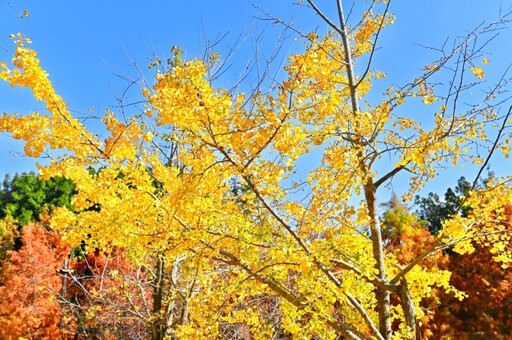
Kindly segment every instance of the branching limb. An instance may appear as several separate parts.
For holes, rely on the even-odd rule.
[[[371,278],[363,274],[359,269],[343,260],[333,258],[329,260],[345,269],[349,270],[353,272],[368,282],[374,285],[374,286],[390,292],[397,292],[396,286],[388,283],[373,275]]]
[[[380,340],[384,340],[384,339],[379,332],[378,328],[376,326],[364,308],[350,293],[346,292],[344,294],[348,299],[352,305],[356,308],[367,324],[376,338]]]

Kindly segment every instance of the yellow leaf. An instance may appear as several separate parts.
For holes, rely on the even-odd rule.
[[[386,77],[386,73],[382,72],[377,72],[375,78],[375,79],[379,79],[384,78]]]
[[[485,64],[486,64],[490,63],[490,60],[486,58],[484,58],[483,60],[482,58],[482,63]]]
[[[308,39],[311,40],[316,40],[318,36],[316,33],[309,33],[307,36]]]
[[[510,149],[509,145],[504,145],[501,149],[504,154],[508,154],[510,153]]]
[[[479,164],[483,163],[483,159],[479,156],[477,156],[477,157],[473,162],[473,164]]]
[[[484,76],[485,75],[481,67],[470,67],[470,70],[477,78],[482,79]]]
[[[430,105],[434,103],[438,98],[431,94],[428,94],[424,97],[423,102],[425,104]]]
[[[310,268],[310,265],[308,261],[306,260],[308,259],[303,259],[300,264],[301,271],[304,272],[308,272]]]

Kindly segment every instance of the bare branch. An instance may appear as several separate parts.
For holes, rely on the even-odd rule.
[[[352,305],[356,308],[367,324],[370,328],[373,334],[376,338],[380,340],[384,340],[384,339],[379,332],[377,328],[364,308],[350,293],[346,292],[344,294],[348,299]]]
[[[342,29],[332,22],[316,5],[312,0],[307,0],[307,1],[309,4],[320,17],[334,30],[338,33],[343,36],[345,34]]]
[[[501,126],[496,137],[492,146],[485,160],[479,170],[473,182],[470,190],[474,190],[476,186],[478,181],[480,178],[483,171],[487,166],[499,142],[504,131],[509,118],[512,113],[512,106],[510,106],[508,111],[504,118]],[[465,202],[466,198],[461,205],[462,207]]]

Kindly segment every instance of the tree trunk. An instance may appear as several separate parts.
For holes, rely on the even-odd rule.
[[[67,277],[66,273],[68,269],[68,261],[66,258],[63,262],[63,274],[61,274],[62,280],[62,285],[60,295],[61,293],[61,297],[64,301],[67,297]],[[61,304],[61,313],[59,322],[60,334],[60,338],[62,339],[66,339],[65,330],[65,305],[62,301]]]
[[[160,313],[162,309],[163,296],[164,284],[164,260],[158,255],[157,259],[155,271],[155,281],[153,289],[154,294],[153,297],[153,315],[159,315],[152,321],[151,326],[152,340],[160,340],[164,339],[165,332],[163,328],[162,321],[162,317]]]
[[[373,256],[376,262],[376,267],[378,271],[378,276],[384,283],[386,280],[386,272],[384,256],[382,236],[379,217],[378,215],[376,195],[372,178],[368,178],[367,181],[364,185],[365,193],[365,197],[370,218],[371,237]],[[390,292],[378,287],[376,289],[377,306],[379,317],[379,331],[384,339],[391,339],[392,332],[390,318]],[[362,170],[366,172],[366,168],[362,164]]]
[[[414,303],[411,298],[406,279],[402,278],[398,288],[403,311],[406,320],[406,324],[414,335],[414,339],[420,339],[420,338],[416,323],[416,316]]]

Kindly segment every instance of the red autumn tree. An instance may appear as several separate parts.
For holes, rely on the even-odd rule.
[[[438,339],[442,336],[482,339],[507,339],[512,337],[512,276],[512,271],[505,265],[496,261],[497,252],[484,244],[474,244],[475,251],[470,254],[461,255],[454,253],[450,253],[448,262],[442,266],[452,272],[450,283],[458,289],[467,293],[467,297],[462,300],[454,298],[451,294],[440,292],[439,304],[432,314],[430,322],[431,339]],[[508,204],[504,209],[503,213],[506,217],[505,227],[511,228],[512,216],[512,205]],[[508,243],[508,249],[502,249],[503,252],[512,250],[512,244]]]
[[[151,327],[151,318],[154,314],[152,301],[153,295],[153,283],[150,277],[143,268],[135,266],[119,251],[115,254],[105,254],[99,251],[84,254],[82,258],[75,258],[68,264],[68,268],[61,271],[66,283],[63,293],[68,314],[74,315],[75,320],[74,331],[77,337],[98,337],[102,339],[137,338],[149,338],[152,332]]]
[[[2,263],[3,282],[0,282],[0,339],[17,339],[21,337],[31,339],[65,339],[99,337],[103,339],[132,338],[149,338],[159,333],[160,324],[164,319],[162,313],[178,313],[169,304],[168,296],[160,296],[157,304],[156,293],[162,283],[155,279],[154,273],[139,266],[134,266],[123,254],[121,250],[107,255],[98,251],[79,255],[70,260],[69,255],[77,252],[77,246],[72,253],[69,246],[63,242],[58,233],[45,229],[47,220],[39,224],[28,224],[22,228],[22,247],[18,250],[7,251],[7,257]]]
[[[422,265],[430,269],[437,267],[451,272],[450,284],[456,289],[465,293],[466,297],[461,300],[441,287],[433,287],[429,297],[423,299],[421,304],[424,312],[419,327],[422,338],[427,339],[451,338],[456,339],[509,339],[512,335],[512,271],[500,262],[496,261],[497,252],[484,244],[474,243],[475,250],[470,254],[461,255],[448,250],[445,254],[439,253],[429,258]],[[383,221],[386,228],[384,233],[387,241],[387,249],[395,253],[400,263],[406,263],[417,256],[434,242],[434,238],[418,218],[409,211],[408,207],[402,204],[394,197],[388,204],[388,209],[383,216]],[[506,217],[501,219],[508,229],[512,220],[512,205],[508,204],[500,213]],[[504,251],[512,251],[510,243]]]
[[[455,298],[450,294],[442,293],[440,297],[440,303],[434,311],[430,321],[431,339],[438,339],[442,336],[455,336],[465,338],[498,339],[509,339],[512,335],[512,290],[512,272],[508,269],[502,268],[500,263],[495,262],[492,255],[486,247],[477,246],[474,253],[465,255],[451,254],[447,269],[452,270],[451,285],[467,293],[467,297],[461,301]]]
[[[9,251],[9,258],[4,264],[4,270],[5,279],[0,289],[0,338],[7,339],[15,339],[22,337],[33,339],[53,339],[63,335],[61,327],[66,321],[61,312],[61,306],[57,298],[62,286],[62,280],[56,272],[62,266],[62,262],[69,253],[69,247],[63,243],[58,235],[50,233],[40,224],[29,224],[23,228],[22,238],[23,246],[19,251]]]

